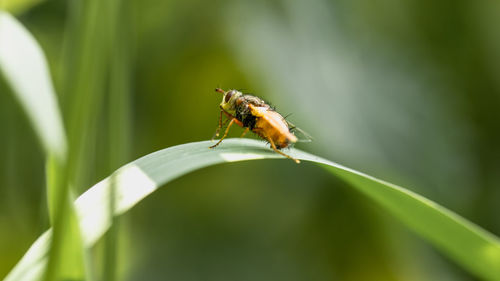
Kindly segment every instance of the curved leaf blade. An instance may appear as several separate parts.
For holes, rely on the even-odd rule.
[[[57,98],[52,83],[46,60],[41,48],[33,37],[16,19],[6,12],[0,11],[0,70],[13,90],[16,97],[24,108],[42,144],[48,155],[53,154],[61,160],[65,158],[67,146],[65,133],[61,116],[57,102]]]
[[[95,185],[80,196],[75,203],[80,222],[80,226],[85,245],[90,248],[105,232],[110,226],[111,219],[108,214],[108,209],[111,180],[116,180],[115,185],[116,204],[115,215],[123,214],[159,187],[172,180],[185,174],[207,166],[228,162],[260,159],[281,158],[281,156],[268,149],[264,143],[248,139],[229,139],[216,149],[209,149],[210,141],[183,144],[158,151],[145,156],[124,166],[107,178]],[[292,148],[289,152],[293,157],[318,164],[340,177],[378,203],[416,232],[469,271],[486,280],[500,280],[500,243],[497,237],[432,201],[401,187],[383,181],[311,154]],[[33,246],[5,280],[26,280],[25,277],[37,275],[31,268],[39,268],[46,264],[49,230]]]
[[[51,246],[50,250],[52,257],[49,262],[45,259],[36,261],[22,279],[27,280],[41,280],[41,275],[45,275],[47,279],[81,279],[84,275],[84,269],[83,256],[78,225],[70,200],[71,196],[67,193],[66,172],[67,144],[66,135],[54,88],[51,79],[48,65],[42,49],[30,32],[15,18],[6,12],[0,11],[0,72],[10,86],[13,94],[23,109],[33,127],[46,155],[47,189],[47,194],[49,213],[56,237],[61,237],[52,240],[50,235],[45,235],[43,242],[38,243],[32,252],[38,258],[41,252],[46,254],[49,250],[48,242],[55,241]]]

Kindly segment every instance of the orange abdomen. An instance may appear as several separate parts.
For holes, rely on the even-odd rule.
[[[265,139],[270,138],[274,143],[278,149],[284,148],[288,147],[290,143],[294,143],[297,141],[297,137],[290,132],[287,124],[283,117],[278,113],[274,111],[268,111],[256,118],[256,122],[253,131],[257,134]]]

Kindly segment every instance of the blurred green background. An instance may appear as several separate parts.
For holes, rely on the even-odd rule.
[[[38,40],[48,59],[65,120],[79,107],[73,99],[74,92],[97,96],[83,143],[87,152],[78,177],[77,191],[81,193],[120,166],[143,155],[169,146],[211,138],[217,125],[220,94],[212,92],[215,87],[242,89],[271,101],[284,116],[291,113],[290,120],[315,136],[315,141],[297,147],[411,189],[447,207],[493,233],[500,236],[500,33],[500,1],[293,0],[283,1],[246,0],[190,1],[173,0],[53,1],[3,0],[0,5],[14,13]],[[382,209],[324,171],[308,163],[297,165],[291,161],[269,160],[210,167],[178,179],[158,191],[120,218],[116,227],[118,280],[471,280],[475,279],[406,229]],[[3,79],[0,85],[0,278],[4,278],[38,236],[49,227],[45,188],[44,155],[30,124]],[[102,242],[94,248],[92,273],[100,281],[104,255]],[[119,133],[107,121],[114,113],[108,90],[119,93]],[[85,73],[75,73],[75,64],[90,61]],[[112,1],[118,9],[104,9]],[[113,37],[105,37],[108,27]],[[242,133],[234,129],[232,137]],[[110,143],[118,149],[110,151]]]

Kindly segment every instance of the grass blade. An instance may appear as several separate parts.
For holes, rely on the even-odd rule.
[[[281,156],[269,150],[263,142],[247,139],[229,139],[216,149],[209,149],[210,141],[183,144],[152,153],[122,167],[110,176],[89,189],[76,200],[75,205],[80,221],[80,226],[85,246],[90,247],[103,235],[110,226],[111,221],[108,210],[111,176],[116,180],[116,197],[115,216],[122,214],[131,208],[162,185],[185,174],[207,166],[230,162],[260,159],[281,158]],[[374,200],[449,257],[480,278],[487,280],[500,280],[500,243],[498,238],[438,204],[410,191],[324,159],[296,149],[291,149],[289,154],[299,159],[316,163],[348,182],[354,187]],[[45,243],[50,235],[50,230],[39,239],[6,279],[7,281],[22,280],[26,276],[35,276],[38,269],[46,263],[47,255]]]
[[[47,279],[81,279],[83,275],[83,262],[80,236],[76,218],[67,189],[66,172],[67,144],[63,123],[56,96],[45,57],[43,51],[34,38],[16,19],[7,13],[0,11],[0,69],[31,122],[45,151],[46,156],[47,184],[47,192],[50,221],[57,231],[53,239],[46,238],[46,243],[52,242],[51,254],[54,258],[50,261],[44,261],[44,265],[36,264],[33,269],[37,273],[24,276],[21,280],[41,279],[46,269],[55,268],[46,274]],[[48,251],[47,245],[42,243],[39,246]]]
[[[46,60],[41,48],[33,37],[16,19],[6,12],[0,11],[0,72],[2,72],[16,97],[24,109],[30,120],[47,154],[53,154],[60,159],[64,159],[67,147],[66,139],[62,120],[57,102],[57,97],[54,90]]]

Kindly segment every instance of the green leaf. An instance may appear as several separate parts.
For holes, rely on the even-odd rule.
[[[43,265],[38,264],[32,269],[38,272],[32,276],[25,276],[23,280],[35,279],[39,280],[44,273],[46,268],[53,269],[45,274],[49,280],[54,276],[58,279],[78,279],[84,276],[83,256],[79,231],[75,213],[72,207],[72,198],[68,192],[66,176],[67,141],[55,91],[50,76],[49,69],[43,51],[33,36],[10,14],[0,11],[0,71],[11,88],[13,93],[29,118],[45,151],[47,176],[47,193],[49,212],[52,224],[55,228],[55,238],[46,240],[44,247],[48,247],[50,240],[54,241],[51,249],[52,259],[50,263],[45,260]]]
[[[0,9],[3,9],[8,11],[12,13],[13,14],[19,14],[42,2],[45,0],[7,0],[5,1],[0,1]]]
[[[0,71],[5,77],[7,82],[13,90],[15,96],[23,107],[31,122],[47,154],[53,154],[61,160],[65,158],[67,146],[65,133],[62,120],[57,102],[57,97],[54,90],[46,60],[42,50],[34,38],[16,19],[6,12],[0,11]]]
[[[111,219],[108,210],[111,181],[115,179],[115,215],[123,214],[162,185],[185,174],[210,165],[247,160],[283,158],[272,151],[262,142],[248,139],[228,139],[215,149],[209,149],[210,141],[183,144],[152,153],[126,165],[82,194],[74,203],[80,220],[80,226],[85,246],[91,248],[110,226]],[[472,273],[481,278],[489,280],[500,280],[500,243],[498,238],[438,204],[410,191],[324,159],[296,149],[290,149],[290,154],[298,159],[315,163],[325,168],[333,174],[341,178],[366,195],[374,200],[433,245]],[[51,229],[38,239],[6,279],[7,281],[20,280],[30,277],[37,277],[46,263],[47,257],[48,241],[51,234]]]

